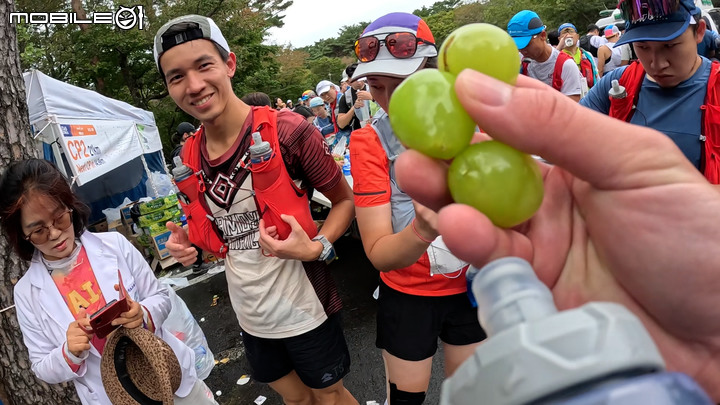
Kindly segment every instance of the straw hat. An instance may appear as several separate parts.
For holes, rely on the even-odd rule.
[[[107,339],[101,361],[101,374],[106,393],[113,405],[132,405],[159,404],[168,405],[173,404],[174,392],[179,388],[182,377],[181,367],[174,352],[165,342],[148,330],[141,328],[130,329],[122,327]]]

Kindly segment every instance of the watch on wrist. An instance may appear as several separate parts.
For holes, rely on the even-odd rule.
[[[317,260],[320,261],[324,261],[328,263],[335,259],[336,257],[335,251],[333,246],[324,235],[318,235],[311,240],[315,241],[319,241],[323,245],[323,249],[320,255]]]

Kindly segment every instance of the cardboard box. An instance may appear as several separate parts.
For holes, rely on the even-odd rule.
[[[106,219],[102,220],[94,223],[88,226],[88,230],[89,230],[96,233],[101,232],[106,232],[108,229],[108,223]]]
[[[165,245],[169,238],[172,232],[168,231],[166,232],[152,237],[153,249],[153,255],[161,260],[171,257],[169,251],[165,246]]]
[[[130,225],[133,223],[130,211],[133,205],[137,203],[137,201],[128,204],[120,209],[121,218],[120,218],[124,225]]]

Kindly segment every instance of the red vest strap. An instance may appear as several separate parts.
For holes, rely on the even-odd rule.
[[[702,127],[705,138],[701,162],[701,169],[707,180],[713,184],[720,184],[720,86],[718,86],[718,80],[720,80],[720,62],[712,62],[705,103],[702,107],[703,120]]]
[[[610,105],[609,116],[628,122],[630,121],[634,112],[633,106],[636,104],[645,75],[645,71],[642,65],[639,61],[633,61],[623,72],[618,83],[626,89],[627,95],[625,98],[621,99],[610,98]]]
[[[594,83],[594,78],[592,64],[590,60],[583,56],[581,60],[580,69],[583,76],[586,80],[589,88],[593,87]]]
[[[568,60],[572,59],[572,57],[564,52],[559,52],[559,54],[555,64],[554,70],[552,78],[552,87],[560,92],[563,84],[562,73],[564,63]]]
[[[522,61],[521,70],[521,74],[527,76],[528,74],[528,68],[529,62],[525,60]]]

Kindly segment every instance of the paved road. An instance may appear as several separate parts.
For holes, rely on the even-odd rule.
[[[381,404],[385,401],[384,369],[380,352],[374,347],[376,303],[371,296],[377,285],[377,273],[366,257],[359,241],[350,237],[343,237],[336,244],[339,259],[332,264],[331,269],[344,302],[343,319],[346,337],[352,358],[351,372],[345,379],[345,384],[362,405],[374,400]],[[224,272],[198,282],[178,291],[196,318],[205,320],[201,324],[216,359],[230,358],[226,364],[217,364],[206,381],[211,390],[223,392],[217,399],[221,405],[252,405],[257,397],[261,395],[267,398],[265,405],[280,405],[283,401],[268,386],[252,381],[242,386],[235,383],[243,374],[252,375],[245,354],[235,314],[230,306]],[[442,365],[437,354],[434,364],[434,374],[425,404],[438,404],[442,370]],[[219,296],[216,306],[211,306],[213,295]]]

